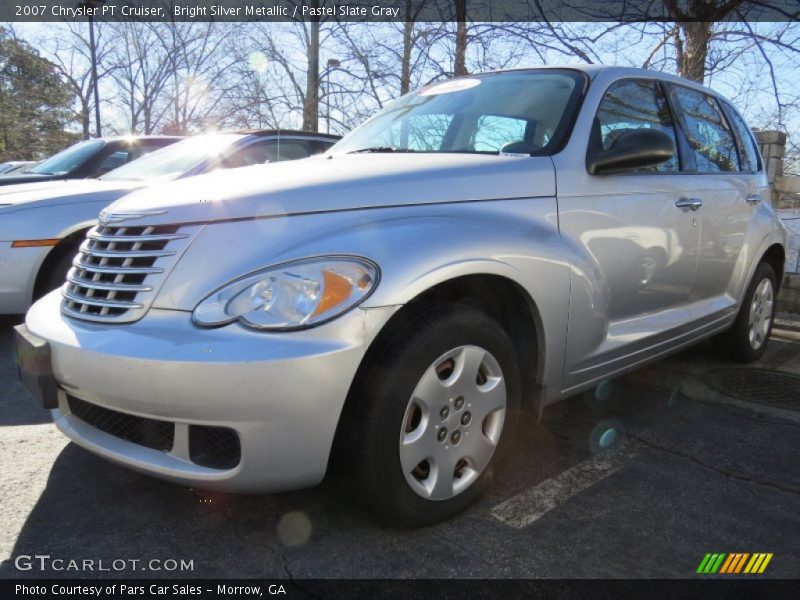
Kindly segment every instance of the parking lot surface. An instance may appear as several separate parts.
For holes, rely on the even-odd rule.
[[[311,490],[277,495],[228,495],[198,491],[152,479],[105,461],[68,442],[54,429],[46,412],[36,407],[17,380],[12,349],[12,318],[0,321],[0,486],[3,517],[0,526],[0,577],[63,577],[76,576],[325,578],[374,577],[499,577],[503,578],[642,577],[693,577],[706,552],[774,553],[762,577],[800,577],[800,410],[800,343],[791,339],[773,339],[756,372],[713,359],[706,343],[548,409],[538,427],[526,417],[513,458],[488,494],[461,517],[416,532],[383,527],[333,480]],[[135,566],[103,572],[19,570],[15,557],[39,554],[69,560],[138,560]],[[192,571],[149,570],[143,565],[154,559],[192,561]]]

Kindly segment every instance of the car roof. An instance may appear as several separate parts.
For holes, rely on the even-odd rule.
[[[622,78],[626,77],[656,79],[671,82],[700,90],[706,93],[721,97],[719,93],[695,81],[665,72],[644,68],[589,64],[557,64],[544,66],[519,68],[502,69],[475,74],[475,75],[510,72],[552,70],[570,70],[583,72],[592,80],[603,74],[608,74],[614,77]]]
[[[333,141],[338,141],[342,137],[334,134],[307,131],[288,129],[250,129],[248,130],[240,130],[227,133],[235,133],[262,137],[263,136],[287,136],[318,139],[325,139]]]
[[[94,137],[86,141],[101,141],[105,142],[122,141],[156,140],[180,140],[187,136],[167,135],[137,135],[106,136],[98,138]]]

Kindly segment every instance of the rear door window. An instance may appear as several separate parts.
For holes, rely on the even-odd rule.
[[[127,163],[130,157],[131,152],[124,150],[119,150],[111,153],[102,160],[97,170],[104,173],[117,168]]]
[[[259,164],[304,158],[324,150],[328,146],[322,147],[317,140],[279,139],[271,139],[258,141],[236,151],[222,161],[225,168],[235,168]]]
[[[334,140],[306,140],[305,142],[311,155],[322,153],[328,150],[335,142]]]
[[[287,160],[293,160],[307,157],[313,154],[312,145],[308,140],[287,139],[277,140],[276,150],[278,154],[274,160],[280,161]]]
[[[222,161],[224,168],[236,168],[261,164],[274,161],[277,156],[277,140],[262,140],[250,144],[233,152]]]
[[[707,94],[676,84],[674,90],[681,111],[685,134],[694,156],[697,172],[702,173],[735,172],[740,171],[738,150],[735,138],[715,99]]]

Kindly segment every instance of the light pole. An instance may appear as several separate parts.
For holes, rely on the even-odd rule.
[[[326,76],[327,78],[325,93],[326,115],[326,133],[330,133],[330,119],[331,115],[330,98],[330,92],[331,88],[330,81],[330,73],[341,67],[341,62],[337,59],[332,58],[327,61],[326,70],[320,75],[320,83]]]
[[[95,110],[96,137],[102,137],[101,129],[99,99],[99,91],[97,71],[97,65],[96,46],[93,14],[95,9],[105,4],[106,0],[84,0],[76,5],[79,8],[86,8],[88,13],[90,48],[90,54]]]

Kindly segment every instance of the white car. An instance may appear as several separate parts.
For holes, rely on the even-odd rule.
[[[87,230],[97,222],[97,215],[108,204],[135,190],[161,182],[186,178],[210,171],[306,157],[326,150],[340,137],[331,135],[285,130],[262,130],[235,133],[211,134],[193,137],[156,151],[116,169],[97,179],[60,180],[0,187],[0,314],[22,314],[36,298],[62,284]]]

